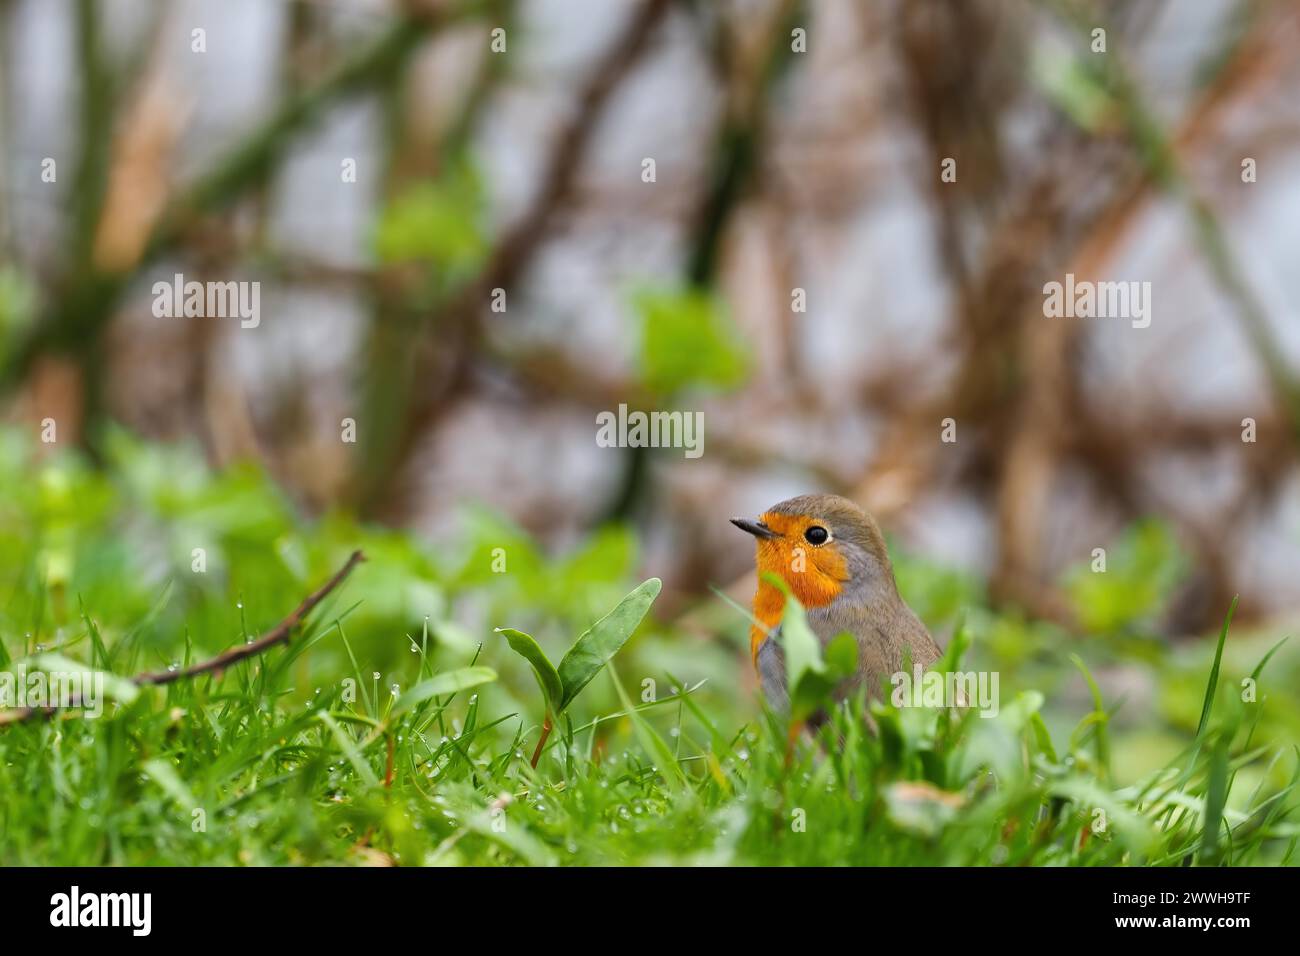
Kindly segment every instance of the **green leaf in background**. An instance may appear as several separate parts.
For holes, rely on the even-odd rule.
[[[1039,712],[1043,703],[1043,695],[1031,690],[1020,693],[991,717],[980,711],[977,716],[970,711],[964,740],[957,746],[952,768],[959,778],[976,773],[982,768],[991,771],[1002,781],[1019,785],[1031,770],[1026,753],[1026,729],[1041,749],[1046,728],[1042,727]],[[1045,752],[1050,752],[1051,744],[1048,736]],[[972,701],[972,709],[978,706],[978,701]]]
[[[563,696],[563,689],[560,677],[554,666],[536,640],[526,633],[516,629],[507,627],[496,629],[505,636],[511,648],[530,664],[542,692],[548,714],[558,714]]]
[[[661,394],[669,394],[690,386],[734,387],[742,382],[747,372],[748,356],[738,332],[727,317],[719,300],[710,294],[695,290],[675,291],[644,290],[634,295],[633,304],[642,322],[642,348],[641,361],[643,380],[647,388]]]
[[[1047,49],[1037,49],[1030,60],[1030,74],[1035,84],[1050,101],[1083,130],[1096,131],[1103,127],[1107,121],[1118,116],[1118,105],[1103,84],[1101,78],[1071,51],[1065,48]]]
[[[37,290],[28,278],[18,271],[6,267],[0,269],[0,362],[9,355],[12,343],[30,324],[37,310]]]
[[[596,617],[623,593],[626,578],[634,571],[637,563],[637,542],[635,533],[629,527],[618,525],[607,525],[594,532],[584,544],[559,561],[552,561],[547,569],[546,584],[549,590],[565,594],[589,594],[582,621],[588,621]]]
[[[454,166],[437,180],[415,184],[391,200],[380,215],[374,239],[375,253],[383,264],[394,264],[418,262],[437,267],[441,272],[454,278],[471,274],[480,265],[488,250],[488,242],[482,225],[484,201],[482,183],[467,163]]]
[[[390,719],[433,697],[455,693],[495,681],[498,676],[493,669],[483,666],[470,666],[435,675],[417,684],[401,694],[390,714]]]
[[[958,570],[907,552],[891,539],[888,543],[893,562],[898,590],[905,600],[922,619],[933,626],[959,618],[965,608],[985,605],[987,601],[982,583],[976,576],[967,571]]]
[[[637,534],[629,527],[616,524],[602,526],[566,553],[543,554],[533,539],[516,523],[482,507],[469,507],[460,512],[461,523],[469,540],[465,561],[457,565],[449,584],[455,588],[482,586],[490,602],[489,613],[494,620],[511,619],[522,607],[542,617],[554,617],[577,634],[616,603],[626,592],[626,581],[637,565]],[[504,559],[509,573],[499,573]]]
[[[563,711],[615,654],[621,649],[640,623],[661,590],[662,582],[657,578],[650,578],[634,589],[611,611],[582,634],[561,660],[558,669],[558,676],[562,686],[562,698],[558,709]]]
[[[1117,544],[1107,548],[1105,571],[1093,571],[1091,562],[1080,566],[1067,577],[1066,588],[1080,622],[1089,629],[1101,633],[1109,633],[1144,624],[1155,618],[1166,604],[1174,588],[1184,575],[1186,567],[1173,534],[1161,521],[1142,521],[1128,529]]]
[[[520,580],[530,583],[545,573],[548,563],[526,531],[504,515],[480,505],[470,505],[462,509],[459,516],[460,525],[468,544],[465,554],[465,560],[452,579],[453,584],[460,587],[485,584],[505,578],[512,582]],[[497,553],[509,555],[508,575],[495,574],[492,561]]]

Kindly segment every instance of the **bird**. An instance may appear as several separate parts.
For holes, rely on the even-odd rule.
[[[753,623],[750,634],[751,654],[763,692],[775,710],[786,711],[790,707],[784,656],[778,633],[785,605],[785,592],[765,577],[770,573],[783,580],[806,610],[808,624],[823,647],[844,631],[853,635],[858,647],[857,671],[841,683],[834,696],[842,700],[865,684],[869,697],[878,697],[886,680],[906,667],[930,667],[942,654],[926,627],[899,594],[884,538],[875,520],[853,501],[837,495],[813,494],[790,498],[771,507],[755,520],[737,517],[730,522],[755,538],[758,583],[753,602]]]

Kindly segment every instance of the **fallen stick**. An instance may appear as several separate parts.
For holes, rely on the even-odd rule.
[[[257,655],[278,644],[287,642],[295,628],[338,586],[365,557],[360,550],[353,552],[345,564],[317,590],[309,595],[286,617],[270,630],[251,642],[233,647],[212,658],[186,668],[141,674],[129,679],[136,686],[158,686],[208,673],[217,673],[240,661]],[[65,708],[45,707],[27,707],[0,712],[0,726],[20,722],[40,716],[50,716]]]

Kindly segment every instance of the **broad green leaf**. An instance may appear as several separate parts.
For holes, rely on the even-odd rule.
[[[838,682],[823,658],[821,645],[809,626],[803,606],[791,592],[785,581],[769,573],[766,578],[785,593],[785,603],[781,625],[777,633],[784,652],[792,720],[804,720],[822,706]],[[841,663],[846,654],[841,645],[836,652],[836,657]]]
[[[825,666],[818,641],[808,624],[803,606],[793,595],[785,581],[769,573],[766,578],[780,588],[785,593],[785,603],[779,633],[783,647],[789,688],[795,687],[806,673],[825,673]]]
[[[563,696],[563,688],[560,675],[539,644],[527,633],[509,627],[496,629],[505,636],[511,648],[529,662],[543,694],[544,700],[548,713],[558,714]]]
[[[470,666],[435,675],[417,684],[401,694],[389,717],[395,717],[430,698],[455,693],[495,681],[497,677],[496,671],[484,666]]]
[[[650,578],[628,594],[614,609],[583,633],[565,655],[558,666],[558,675],[563,691],[558,710],[564,710],[605,665],[623,646],[641,622],[663,586],[659,578]]]

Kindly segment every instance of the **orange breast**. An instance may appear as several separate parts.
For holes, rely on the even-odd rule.
[[[764,578],[765,573],[773,574],[785,581],[796,598],[806,608],[826,606],[838,595],[847,576],[847,569],[841,556],[835,551],[805,547],[796,553],[795,547],[780,539],[760,541],[758,545],[757,564],[759,580],[753,603],[753,616],[759,622],[751,627],[751,655],[756,661],[759,649],[769,633],[779,625],[784,610],[785,594]]]
[[[784,606],[784,594],[777,588],[760,579],[753,603],[753,616],[759,623],[751,626],[751,655],[756,663],[760,647],[771,631],[780,623]]]

